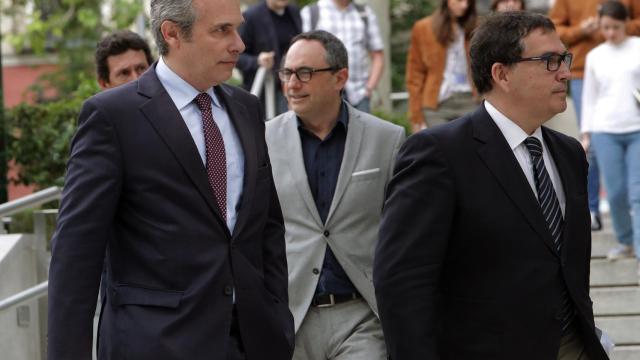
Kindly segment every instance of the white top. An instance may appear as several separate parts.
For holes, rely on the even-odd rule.
[[[243,187],[244,173],[244,153],[237,133],[233,126],[227,113],[211,87],[206,92],[211,96],[213,118],[223,137],[226,155],[227,179],[227,217],[226,221],[229,231],[233,233],[237,217],[237,210]],[[206,149],[204,137],[201,111],[193,101],[200,92],[184,80],[168,67],[161,56],[155,69],[157,76],[178,109],[192,137],[197,148],[203,164],[206,168]]]
[[[523,129],[504,115],[491,104],[485,100],[484,104],[485,108],[504,136],[521,168],[537,200],[538,197],[535,183],[533,165],[530,154],[524,142],[527,137],[532,136],[536,137],[541,143],[543,148],[543,160],[547,171],[551,180],[563,214],[565,213],[566,200],[558,170],[549,150],[544,141],[540,127],[537,128],[532,135],[528,135]]]
[[[590,132],[627,133],[640,130],[640,105],[633,96],[633,90],[640,88],[640,37],[629,36],[621,43],[617,45],[607,42],[598,46],[587,54],[584,77],[582,101],[582,118],[581,131],[585,133]]]
[[[366,85],[369,77],[370,67],[369,51],[382,51],[384,46],[376,15],[368,5],[364,6],[368,21],[367,30],[365,35],[365,25],[358,11],[352,2],[344,9],[340,9],[333,0],[317,0],[318,18],[316,29],[330,32],[342,41],[348,53],[349,77],[345,86],[347,97],[350,103],[354,105],[358,104],[366,95]],[[309,6],[305,6],[301,11],[302,27],[304,32],[311,31],[311,16]]]
[[[443,81],[440,89],[438,102],[440,103],[448,99],[453,93],[462,92],[472,92],[468,77],[467,55],[466,54],[463,29],[457,25],[456,28],[455,40],[447,48],[447,55]]]

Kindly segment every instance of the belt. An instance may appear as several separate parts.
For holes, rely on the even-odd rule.
[[[359,293],[353,293],[349,294],[342,295],[332,294],[328,294],[315,296],[311,302],[311,306],[318,307],[318,308],[329,307],[342,303],[358,299],[362,297]]]

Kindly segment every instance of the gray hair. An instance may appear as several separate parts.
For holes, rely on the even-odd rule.
[[[312,40],[320,42],[323,46],[326,52],[325,59],[329,67],[339,70],[344,68],[348,68],[348,53],[343,43],[334,35],[324,30],[313,30],[308,32],[302,33],[294,37],[291,41],[290,46],[296,42],[302,40]]]
[[[191,38],[192,29],[197,15],[191,0],[152,0],[150,8],[151,25],[151,29],[157,45],[160,55],[167,55],[169,52],[169,47],[162,34],[161,26],[164,21],[171,21],[177,24],[182,35],[188,40]]]

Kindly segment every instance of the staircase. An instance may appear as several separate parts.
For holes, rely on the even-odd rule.
[[[610,220],[605,218],[603,231],[592,232],[591,286],[591,297],[594,303],[594,311],[596,326],[607,332],[617,345],[610,360],[640,360],[640,288],[636,271],[636,259],[623,259],[611,262],[606,259],[607,251],[617,243]]]

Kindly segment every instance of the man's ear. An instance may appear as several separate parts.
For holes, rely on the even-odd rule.
[[[182,39],[180,29],[178,25],[174,21],[166,20],[162,22],[160,28],[161,32],[164,39],[169,45],[170,48],[179,48]]]
[[[336,84],[339,88],[340,89],[344,89],[345,86],[349,76],[347,67],[339,70],[336,73]]]
[[[106,81],[103,79],[99,78],[98,81],[98,83],[100,87],[102,90],[106,90],[106,89],[110,88],[110,84]]]
[[[508,92],[510,83],[511,70],[510,66],[506,65],[502,63],[494,63],[491,69],[491,73],[494,84],[494,86],[500,88],[504,92]]]

